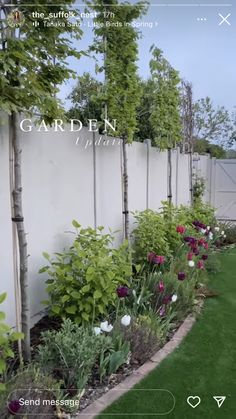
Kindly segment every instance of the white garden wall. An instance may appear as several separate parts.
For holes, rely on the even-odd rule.
[[[37,273],[44,262],[41,252],[46,251],[51,254],[68,246],[73,238],[71,222],[74,218],[84,226],[93,226],[97,219],[97,225],[104,225],[106,229],[119,230],[116,243],[122,240],[123,235],[121,149],[120,140],[96,135],[95,158],[96,171],[94,177],[94,155],[92,143],[92,134],[85,129],[79,132],[38,132],[20,133],[22,150],[23,199],[25,222],[27,232],[29,259],[29,272],[32,324],[36,319],[35,315],[44,309],[40,302],[44,297],[44,276]],[[129,201],[129,210],[160,209],[161,201],[167,199],[168,170],[167,151],[161,152],[147,144],[134,142],[128,149]],[[8,133],[6,127],[0,126],[0,133],[0,249],[1,267],[0,292],[7,291],[8,297],[4,309],[7,313],[7,320],[11,325],[15,325],[14,284],[12,246],[12,232],[10,206]],[[179,150],[172,150],[172,192],[174,204],[189,204],[190,199],[189,172],[189,156],[180,154]],[[131,226],[134,219],[131,214]]]

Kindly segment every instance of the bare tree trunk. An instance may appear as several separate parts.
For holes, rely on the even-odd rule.
[[[28,277],[28,259],[26,235],[24,224],[23,210],[22,205],[22,190],[21,167],[21,155],[22,151],[20,147],[19,136],[17,130],[17,123],[18,115],[14,111],[9,118],[10,126],[10,140],[12,143],[14,154],[14,187],[12,192],[14,216],[11,220],[16,223],[19,250],[20,276],[21,304],[21,320],[22,332],[24,333],[23,348],[23,357],[24,361],[30,361],[31,356],[30,347],[30,317],[29,300]]]
[[[128,200],[128,179],[127,160],[126,140],[123,136],[122,140],[123,160],[123,205],[124,205],[123,209],[124,219],[124,235],[125,239],[129,240],[129,219]]]
[[[190,189],[189,188],[190,192],[190,203],[192,207],[194,203],[193,194],[193,168],[192,157],[193,159],[192,154],[192,149],[190,149],[189,156],[189,173],[190,173],[189,175]]]
[[[171,154],[171,150],[169,147],[167,151],[168,155],[168,199],[170,205],[172,202],[172,163]]]

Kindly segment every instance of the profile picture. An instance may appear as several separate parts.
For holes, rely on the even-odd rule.
[[[23,13],[17,9],[15,9],[9,14],[7,20],[10,27],[15,28],[21,27],[24,23],[25,19]]]

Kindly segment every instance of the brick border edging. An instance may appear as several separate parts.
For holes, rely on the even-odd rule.
[[[124,394],[130,390],[153,370],[171,353],[176,349],[191,329],[197,318],[190,314],[184,321],[177,331],[173,336],[171,340],[165,344],[163,348],[162,348],[140,367],[127,377],[123,381],[96,400],[78,414],[71,416],[79,419],[95,419],[101,412]]]

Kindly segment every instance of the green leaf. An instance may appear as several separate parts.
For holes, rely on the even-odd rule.
[[[73,219],[72,224],[75,228],[79,229],[81,226],[75,219],[74,221]]]
[[[0,359],[0,374],[1,374],[5,371],[6,367],[6,362],[2,359]]]
[[[75,290],[76,291],[71,292],[71,296],[75,299],[80,299],[81,297],[80,293],[79,292]]]
[[[14,358],[15,355],[13,351],[9,348],[8,347],[5,351],[5,355],[8,357]]]
[[[20,332],[13,332],[11,335],[11,340],[19,340],[24,338],[24,334]]]
[[[95,299],[98,299],[102,297],[102,293],[98,290],[96,290],[93,295],[94,300]]]
[[[4,302],[6,298],[7,294],[6,292],[2,294],[0,294],[0,304]]]
[[[51,267],[49,266],[45,266],[43,267],[38,271],[39,273],[40,274],[45,272]]]
[[[105,311],[103,306],[102,305],[98,305],[98,309],[101,314],[105,313],[103,312]]]
[[[89,291],[90,289],[90,284],[85,285],[83,288],[82,286],[81,293],[85,293]]]
[[[87,321],[89,321],[90,318],[88,314],[84,312],[82,312],[82,315],[81,313],[83,319]]]
[[[66,307],[65,310],[68,314],[75,314],[77,310],[77,307],[74,305],[73,305]]]
[[[2,334],[7,333],[11,330],[9,326],[3,323],[0,323],[0,334]]]
[[[0,383],[0,391],[5,391],[6,389],[6,385],[2,383]]]
[[[64,303],[69,300],[70,300],[70,296],[68,295],[64,295],[61,300],[62,302],[63,303]]]
[[[0,311],[0,321],[1,321],[5,320],[6,316],[4,312]]]
[[[46,252],[44,252],[42,253],[44,258],[49,261],[50,261],[50,255]]]
[[[59,314],[60,312],[60,306],[54,305],[51,307],[51,310],[54,312],[52,313]]]

